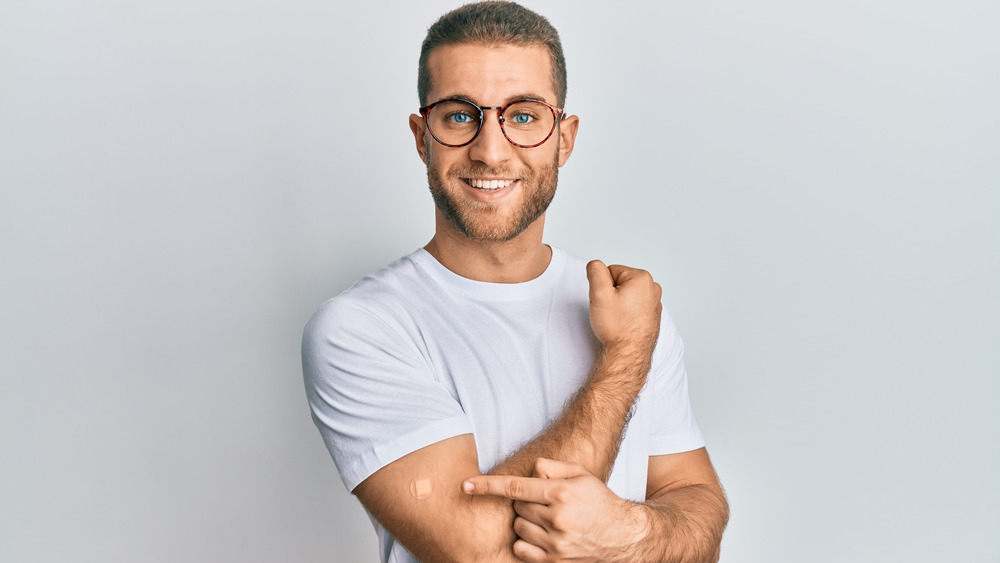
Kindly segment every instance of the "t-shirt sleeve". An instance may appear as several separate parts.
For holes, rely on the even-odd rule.
[[[306,392],[313,418],[334,460],[345,486],[351,491],[361,482],[377,470],[407,454],[447,438],[472,432],[472,427],[458,401],[433,375],[417,349],[395,329],[369,309],[340,297],[325,303],[305,327],[302,346],[302,360]]]
[[[652,370],[653,414],[650,448],[651,455],[659,455],[684,452],[700,448],[705,445],[703,437],[695,419],[689,396],[687,376],[683,358],[684,348],[683,342],[673,321],[665,308],[661,320],[660,337],[653,354]]]

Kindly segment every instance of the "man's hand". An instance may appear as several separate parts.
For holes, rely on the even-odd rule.
[[[590,287],[590,318],[593,332],[605,347],[626,344],[637,347],[642,353],[651,354],[658,336],[662,308],[661,301],[662,291],[660,285],[654,281],[649,273],[644,270],[617,265],[606,266],[598,259],[587,264],[587,274]]]
[[[490,495],[514,500],[513,506],[516,513],[513,528],[519,539],[514,543],[513,552],[519,559],[529,562],[558,561],[628,561],[631,546],[640,540],[644,526],[640,521],[641,511],[635,510],[633,504],[618,497],[602,482],[578,464],[540,458],[536,461],[534,477],[487,475],[471,477],[463,483],[463,491],[473,495]]]

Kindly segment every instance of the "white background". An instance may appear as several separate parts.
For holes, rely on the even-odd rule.
[[[340,6],[333,2],[182,0],[168,2],[4,0],[0,13],[0,561],[89,562],[376,561],[372,526],[342,485],[307,412],[297,350],[302,326],[316,306],[365,274],[424,244],[432,234],[432,204],[406,122],[416,107],[416,61],[425,28],[455,3],[439,1]],[[582,116],[578,144],[549,215],[547,241],[584,257],[645,267],[664,285],[666,301],[685,337],[693,403],[734,509],[723,562],[1000,562],[1000,180],[1000,45],[996,2],[875,0],[831,2],[591,2],[529,2],[561,30],[569,66],[568,111]]]

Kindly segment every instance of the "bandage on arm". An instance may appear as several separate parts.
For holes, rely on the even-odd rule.
[[[413,497],[418,500],[425,500],[430,497],[433,492],[434,485],[432,476],[418,475],[411,481],[410,488],[410,492]]]

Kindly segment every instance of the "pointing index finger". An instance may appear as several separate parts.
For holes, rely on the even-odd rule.
[[[468,494],[477,495],[489,495],[542,504],[549,504],[548,486],[552,484],[551,480],[546,479],[499,475],[483,475],[471,477],[463,482],[463,491]]]

